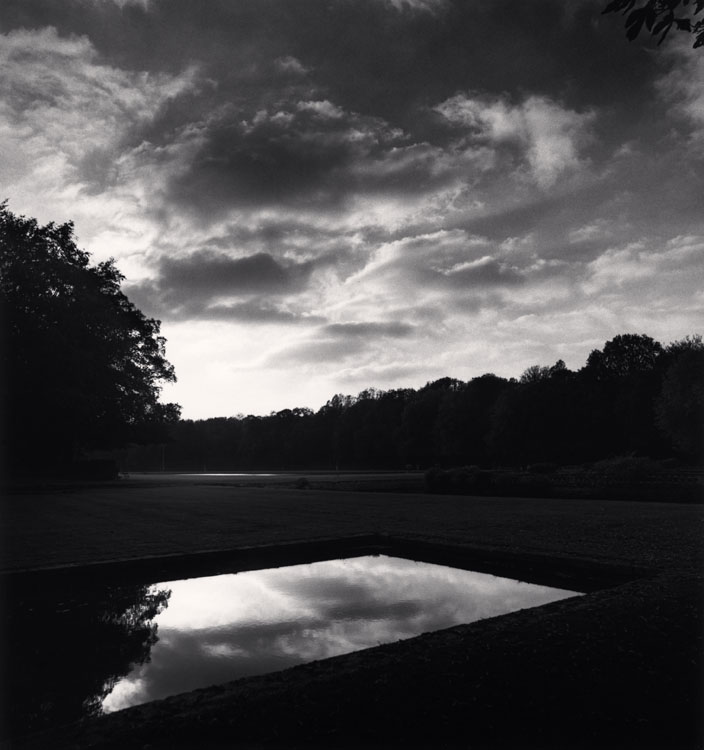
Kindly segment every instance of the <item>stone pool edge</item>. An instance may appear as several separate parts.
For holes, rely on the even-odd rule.
[[[114,584],[140,584],[299,564],[370,554],[383,554],[496,575],[548,586],[587,593],[656,575],[659,569],[640,565],[564,555],[553,555],[471,544],[451,543],[416,536],[376,533],[328,537],[183,553],[115,559],[93,562],[0,571],[0,587],[64,583],[75,585]]]

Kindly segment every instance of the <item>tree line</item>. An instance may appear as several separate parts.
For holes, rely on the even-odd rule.
[[[466,382],[448,377],[433,381],[418,389],[365,390],[355,396],[337,394],[316,412],[306,408],[283,409],[266,416],[244,416],[178,421],[169,427],[169,441],[156,446],[131,447],[128,459],[130,470],[190,470],[195,471],[316,469],[423,468],[434,466],[524,466],[543,463],[569,465],[628,455],[698,461],[704,452],[704,344],[699,334],[663,345],[645,334],[620,334],[590,354],[584,367],[572,372],[561,359],[551,366],[533,365],[519,377],[508,379],[487,373]]]

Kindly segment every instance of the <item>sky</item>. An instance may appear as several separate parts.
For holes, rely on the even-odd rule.
[[[563,359],[572,370],[583,366],[590,351],[620,333],[646,333],[664,344],[704,330],[704,53],[686,35],[675,31],[660,48],[644,37],[628,43],[620,15],[603,16],[597,0],[203,0],[3,0],[0,10],[0,196],[13,212],[48,222],[74,221],[78,243],[97,262],[113,257],[125,278],[122,289],[146,315],[159,319],[178,381],[163,388],[163,400],[180,402],[185,418],[262,414],[293,407],[319,408],[336,393],[412,387],[446,376],[467,380],[487,372],[515,378],[529,366]]]

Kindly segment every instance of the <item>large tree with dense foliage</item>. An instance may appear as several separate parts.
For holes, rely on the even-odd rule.
[[[89,254],[77,247],[72,223],[40,225],[35,219],[14,215],[3,202],[0,206],[0,291],[5,339],[2,351],[2,368],[5,380],[5,438],[10,467],[35,470],[72,461],[85,448],[120,446],[129,440],[159,440],[165,423],[179,419],[178,405],[159,403],[160,383],[175,380],[174,369],[165,357],[165,340],[160,335],[160,322],[143,315],[120,290],[123,278],[112,260],[91,265]]]
[[[595,350],[590,353],[585,366],[580,373],[580,388],[583,394],[588,394],[592,406],[585,418],[585,430],[591,434],[589,439],[592,445],[602,447],[601,457],[633,453],[641,455],[657,455],[665,451],[664,437],[656,424],[654,411],[656,398],[659,392],[665,363],[664,350],[661,344],[645,334],[620,334],[606,342],[602,350]]]

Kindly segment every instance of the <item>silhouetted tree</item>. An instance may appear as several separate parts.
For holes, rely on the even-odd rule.
[[[565,366],[564,361],[560,360],[551,367],[535,365],[524,372],[520,382],[503,391],[492,414],[491,428],[488,437],[492,457],[499,463],[515,465],[544,462],[566,463],[575,460],[578,448],[582,443],[580,434],[581,424],[581,409],[574,376]]]
[[[643,29],[655,36],[659,35],[658,44],[662,43],[672,28],[694,35],[694,48],[704,46],[704,19],[694,18],[704,10],[704,0],[647,0],[641,3],[634,0],[611,0],[604,9],[603,13],[620,12],[627,15],[626,20],[626,36],[631,41],[635,40]]]
[[[394,466],[399,464],[398,449],[398,432],[408,392],[403,390],[385,392],[375,389],[367,389],[359,394],[351,405],[340,412],[336,433],[337,465],[341,467],[375,467]]]
[[[323,433],[329,436],[330,442],[330,466],[335,469],[339,468],[344,448],[342,444],[341,424],[343,415],[354,403],[354,397],[336,393],[319,411],[317,415],[317,423],[322,425]]]
[[[615,337],[605,344],[603,350],[593,350],[588,357],[585,369],[590,375],[599,380],[612,380],[637,374],[641,374],[653,371],[663,350],[661,344],[644,334],[622,334]]]
[[[413,465],[428,466],[433,465],[437,459],[434,443],[435,425],[443,398],[449,393],[455,393],[464,386],[462,382],[452,378],[447,377],[427,383],[424,387],[410,397],[403,412],[399,434],[399,450],[404,463]]]
[[[592,444],[601,446],[601,457],[632,453],[647,455],[661,451],[662,436],[655,424],[654,403],[660,388],[663,348],[660,343],[643,334],[621,334],[605,343],[603,350],[593,350],[589,356],[586,365],[580,373],[580,386],[591,393],[590,398],[594,408],[587,418],[591,424],[584,426],[591,431]]]
[[[2,367],[6,381],[5,422],[11,467],[36,470],[38,465],[68,463],[82,448],[113,447],[132,440],[164,438],[163,426],[178,419],[179,406],[159,404],[160,382],[175,380],[174,370],[165,358],[159,321],[145,317],[119,289],[123,278],[112,260],[90,266],[89,254],[75,246],[72,223],[39,225],[36,220],[12,214],[5,203],[0,204],[0,297],[5,328]]]
[[[665,350],[671,362],[664,376],[660,393],[656,402],[656,416],[657,424],[672,441],[676,448],[690,458],[704,460],[704,343],[699,335],[674,343]]]
[[[446,391],[441,402],[434,428],[434,438],[435,454],[438,462],[446,466],[459,465],[484,465],[490,462],[489,448],[487,440],[492,424],[493,412],[498,398],[504,391],[512,386],[510,382],[493,374],[487,373],[468,382],[460,388]]]
[[[534,365],[526,369],[522,374],[520,378],[521,383],[539,382],[568,372],[564,361],[560,359],[552,366],[548,366]]]

